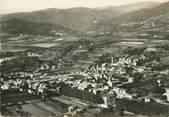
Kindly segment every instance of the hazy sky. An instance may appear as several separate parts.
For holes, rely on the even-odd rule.
[[[147,1],[160,2],[164,2],[169,1],[169,0],[0,0],[0,12],[1,14],[4,13],[21,12],[37,10],[48,8],[62,8],[79,7],[92,7],[90,8],[97,7],[118,5],[129,4],[135,2],[143,2]]]

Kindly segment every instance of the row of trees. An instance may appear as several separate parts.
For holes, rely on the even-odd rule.
[[[98,95],[93,95],[95,94],[86,91],[80,90],[76,88],[72,88],[67,85],[64,85],[61,89],[62,94],[68,96],[76,98],[83,100],[92,102],[100,104],[104,103],[103,99]]]
[[[26,91],[21,91],[18,89],[11,89],[7,90],[1,91],[1,100],[2,104],[9,103],[9,102],[13,103],[17,103],[17,102],[29,100],[34,99],[38,99],[39,97],[37,95],[31,94]]]

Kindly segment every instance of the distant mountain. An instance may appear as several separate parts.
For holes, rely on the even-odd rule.
[[[157,3],[153,3],[147,2],[148,3],[131,4],[122,6],[114,7],[97,8],[93,9],[81,7],[76,8],[64,9],[55,9],[55,8],[37,11],[31,12],[16,13],[10,14],[3,16],[1,20],[4,21],[12,19],[18,19],[25,20],[31,22],[41,23],[58,24],[61,26],[69,28],[80,31],[87,31],[90,29],[98,28],[97,27],[97,25],[101,25],[105,23],[103,22],[107,22],[107,20],[115,18],[126,13],[131,12],[142,9],[147,8],[149,8],[157,5]]]
[[[55,32],[62,32],[60,31],[67,33],[74,34],[77,32],[71,29],[65,28],[65,27],[54,24],[37,23],[30,22],[18,19],[11,19],[6,21],[1,21],[1,31],[6,33],[17,34],[21,34],[19,33],[26,34],[34,34],[38,35],[40,34],[45,35],[49,35],[54,33]]]
[[[126,13],[140,10],[148,8],[152,8],[157,6],[161,4],[162,3],[156,2],[136,2],[138,3],[134,3],[120,6],[109,6],[98,8],[96,8],[96,10],[100,10],[102,12],[113,12],[111,11],[122,14]]]
[[[67,9],[63,9],[57,10],[59,9],[55,9],[51,8],[53,9],[48,9],[39,11],[24,13],[16,13],[7,15],[2,18],[2,20],[7,20],[15,18],[32,22],[41,23],[59,24],[59,25],[73,29],[78,30],[83,30],[96,20],[97,14],[93,9],[85,8],[77,8]]]
[[[155,7],[151,8],[144,9],[137,11],[125,14],[125,15],[119,17],[114,19],[116,22],[124,22],[139,21],[144,21],[149,19],[153,17],[157,17],[161,15],[164,15],[169,13],[169,2],[167,2],[162,4],[161,4]]]

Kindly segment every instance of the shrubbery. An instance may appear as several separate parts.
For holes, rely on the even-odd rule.
[[[0,68],[1,66],[1,72],[4,72],[2,71],[6,72],[10,70],[10,71],[13,70],[27,70],[25,69],[30,68],[36,67],[38,66],[40,62],[39,58],[35,57],[33,57],[21,56],[23,57],[19,57],[11,60],[5,61],[2,62]]]
[[[133,100],[121,99],[117,99],[116,102],[117,107],[119,110],[123,109],[127,111],[132,112],[139,114],[154,115],[165,115],[169,114],[169,107],[168,105],[164,105],[156,103],[148,103],[140,102]]]

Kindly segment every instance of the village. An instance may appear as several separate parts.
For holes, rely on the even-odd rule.
[[[7,93],[8,89],[11,96],[13,92],[18,92],[18,94],[14,93],[14,98],[17,95],[25,96],[27,95],[44,100],[49,99],[53,100],[60,101],[69,105],[75,105],[81,107],[81,104],[79,104],[72,102],[71,103],[67,100],[59,100],[62,99],[62,95],[79,99],[86,105],[91,101],[96,108],[110,109],[111,108],[115,109],[120,108],[120,104],[115,100],[123,100],[134,101],[145,104],[154,104],[164,105],[163,108],[167,107],[166,110],[167,111],[169,104],[169,94],[168,96],[169,88],[165,77],[169,76],[167,70],[158,70],[152,65],[152,61],[149,60],[148,55],[151,54],[166,53],[166,50],[159,48],[144,48],[141,54],[137,55],[125,56],[117,58],[112,56],[109,61],[93,65],[90,65],[90,67],[78,70],[76,65],[76,69],[61,74],[51,73],[47,71],[55,71],[58,67],[62,66],[62,62],[56,65],[52,65],[48,63],[44,63],[34,69],[33,73],[27,72],[19,72],[1,73],[1,87],[2,103],[2,107],[8,107],[10,102],[9,99],[13,103],[13,99],[11,99],[6,95],[10,94]],[[41,57],[42,55],[32,52],[26,52],[27,57]],[[16,57],[5,57],[7,58],[1,59],[1,63],[11,61],[12,59],[16,59]],[[55,98],[57,94],[60,98]],[[82,53],[85,51],[81,51],[77,54]],[[3,100],[3,95],[6,97]],[[117,111],[120,111],[124,109],[121,109]],[[149,112],[152,113],[157,113],[155,112]],[[165,113],[165,109],[164,112],[160,113]],[[148,65],[148,61],[150,61]],[[81,95],[77,95],[80,93]],[[5,101],[9,101],[8,103]]]

